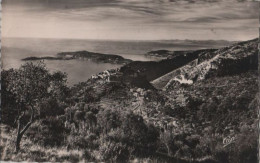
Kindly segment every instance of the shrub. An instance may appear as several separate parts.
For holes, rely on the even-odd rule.
[[[119,118],[120,113],[118,111],[114,111],[110,109],[106,109],[102,111],[100,111],[97,115],[98,123],[99,127],[100,125],[101,131],[103,134],[107,134],[111,129],[114,129],[120,126],[121,125],[120,116]]]
[[[66,138],[68,131],[65,127],[64,125],[64,121],[56,117],[50,117],[47,119],[41,120],[33,124],[26,135],[35,143],[37,143],[41,144],[45,146],[59,146],[63,144]]]
[[[46,99],[40,102],[39,106],[40,108],[40,117],[42,118],[51,116],[64,115],[65,112],[63,107],[65,106],[60,106],[60,105],[56,99],[54,98],[49,98],[47,99]]]
[[[67,148],[70,149],[78,148],[83,149],[94,149],[98,148],[97,136],[94,134],[85,133],[77,134],[73,133],[75,134],[70,134],[67,139],[67,144],[68,144]]]
[[[100,146],[99,150],[101,158],[101,160],[115,162],[128,162],[128,161],[130,158],[130,153],[131,149],[126,145],[122,144],[124,143],[119,143],[113,142],[107,141],[109,142],[106,142]]]
[[[212,153],[217,161],[223,163],[257,163],[258,144],[257,139],[258,141],[258,136],[256,131],[254,131],[246,130],[237,135],[236,139],[235,139],[234,143],[231,144],[225,147],[224,148],[222,143],[219,143],[215,148],[211,148],[212,152]]]
[[[101,151],[103,148],[111,150],[123,150],[125,154],[127,149],[132,151],[127,152],[137,157],[143,157],[150,156],[154,154],[157,148],[158,144],[159,133],[157,129],[151,125],[145,124],[143,119],[141,116],[133,114],[132,112],[119,112],[108,109],[98,113],[98,122],[102,132],[103,136],[100,144],[106,144],[107,146],[103,147],[99,147]],[[109,145],[110,143],[118,145],[118,148],[111,148]],[[110,155],[106,156],[110,158]]]

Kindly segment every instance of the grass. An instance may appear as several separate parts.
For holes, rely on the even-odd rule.
[[[14,133],[14,131],[10,132],[6,132],[5,130],[1,130],[0,145],[1,154],[0,159],[4,161],[17,161],[22,162],[20,161],[30,162],[34,161],[39,162],[51,161],[52,162],[86,162],[85,153],[85,151],[76,149],[71,150],[67,150],[65,146],[57,147],[46,147],[35,144],[29,139],[25,137],[23,139],[21,142],[21,149],[19,153],[17,155],[14,151],[14,143],[15,137],[13,133]],[[7,126],[1,125],[1,128],[5,128]]]

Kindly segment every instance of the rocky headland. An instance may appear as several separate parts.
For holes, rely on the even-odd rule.
[[[125,59],[124,57],[117,55],[111,54],[107,54],[97,53],[86,51],[78,51],[76,52],[62,52],[57,54],[57,57],[48,57],[50,56],[44,57],[28,57],[21,60],[27,61],[40,60],[67,60],[78,59],[82,59],[91,60],[95,62],[102,63],[121,64],[127,64],[133,61],[129,59]]]

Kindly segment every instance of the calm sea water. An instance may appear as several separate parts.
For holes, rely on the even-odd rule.
[[[54,56],[60,52],[77,51],[84,50],[108,54],[117,54],[129,59],[143,61],[158,60],[158,59],[149,57],[145,57],[144,54],[150,51],[155,50],[165,49],[170,50],[180,50],[197,49],[213,47],[219,47],[224,46],[227,44],[203,44],[196,42],[174,41],[108,41],[86,40],[55,39],[51,39],[7,38],[2,38],[2,61],[4,69],[17,68],[25,62],[20,60],[30,56]],[[108,69],[118,68],[123,65],[104,63],[96,63],[91,61],[81,60],[68,60],[64,61],[60,60],[54,60],[50,61],[46,60],[45,62],[47,66],[50,71],[58,71],[67,72],[68,76],[68,84],[71,85],[75,84],[79,82],[85,81],[93,75]]]

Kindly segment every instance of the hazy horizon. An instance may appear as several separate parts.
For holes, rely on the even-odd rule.
[[[127,39],[96,39],[92,38],[94,39],[88,38],[65,38],[67,37],[61,38],[63,37],[58,38],[54,38],[48,37],[50,38],[44,37],[10,37],[6,36],[8,37],[1,37],[4,39],[57,39],[74,40],[88,40],[93,41],[91,40],[96,41],[120,41],[124,42],[124,41],[128,42],[129,40],[129,42],[133,41],[136,42],[141,41],[139,42],[144,42],[148,41],[146,42],[152,41],[150,42],[157,41],[223,41],[232,42],[247,41],[245,40],[227,40],[221,39],[217,40],[209,39],[201,40],[203,39],[163,39],[159,40],[161,39],[155,40],[143,40]],[[250,40],[258,38],[259,37],[254,37],[256,38],[247,39]]]
[[[2,19],[2,36],[5,38],[36,38],[71,39],[130,41],[145,41],[168,40],[214,40],[243,41],[253,39],[258,37],[258,28],[259,24],[258,11],[259,6],[258,2],[234,0],[171,0],[76,0],[3,0],[2,7],[3,14]]]

